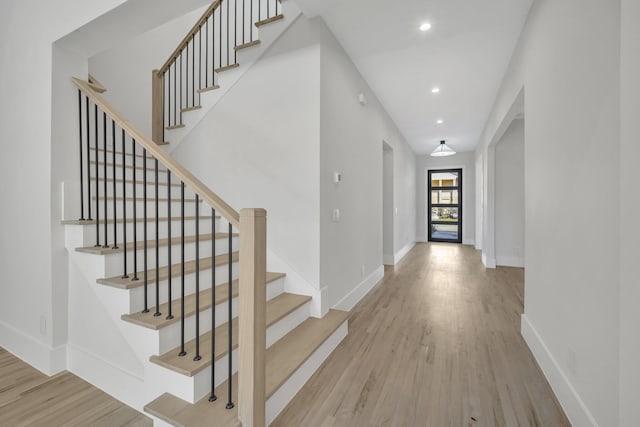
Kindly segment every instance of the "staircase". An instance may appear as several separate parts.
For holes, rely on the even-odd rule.
[[[203,110],[202,99],[223,84],[218,75],[239,68],[238,52],[259,47],[258,30],[286,20],[279,0],[218,0],[211,5],[161,68],[153,71],[153,139],[143,134],[100,95],[106,90],[95,78],[71,80],[78,91],[78,147],[80,219],[64,220],[69,264],[69,369],[124,402],[153,416],[157,425],[196,426],[268,426],[347,334],[347,313],[333,310],[321,319],[310,317],[311,297],[284,292],[287,272],[266,272],[266,212],[261,209],[242,209],[239,213],[168,154],[166,135],[177,129],[187,130],[182,117]]]

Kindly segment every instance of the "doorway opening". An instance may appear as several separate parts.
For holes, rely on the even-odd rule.
[[[428,228],[429,232],[428,237],[428,241],[439,242],[443,242],[462,243],[462,169],[441,169],[437,170],[428,170]]]

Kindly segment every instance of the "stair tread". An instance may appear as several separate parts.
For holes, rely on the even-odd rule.
[[[348,313],[331,309],[323,319],[309,318],[266,351],[266,394],[267,398],[271,397],[278,389],[308,358],[348,318]],[[168,393],[163,394],[143,408],[146,412],[174,425],[199,427],[209,425],[213,419],[220,421],[221,425],[231,425],[237,418],[237,409],[229,410],[225,409],[227,381],[216,388],[217,402],[212,403],[208,401],[208,395],[195,404],[191,404]],[[233,401],[237,403],[237,373],[232,378]]]
[[[214,71],[217,73],[219,73],[233,69],[237,68],[241,65],[238,63],[234,63],[236,64],[232,64],[225,66],[217,68]]]
[[[257,22],[255,24],[256,27],[260,27],[276,21],[284,19],[284,14],[280,14]]]
[[[141,154],[142,150],[137,150],[136,157],[142,159],[144,156]],[[116,156],[120,158],[122,157],[122,151],[120,151],[116,150]],[[127,152],[125,150],[125,156],[133,157],[133,153]],[[113,150],[108,148],[106,153],[112,154]],[[95,147],[94,146],[90,146],[90,151],[95,151]],[[99,153],[100,152],[104,152],[104,148],[98,148]],[[148,155],[147,158],[149,160],[153,160],[153,157]]]
[[[174,125],[165,127],[166,130],[172,130],[176,129],[183,128],[187,125],[184,124],[178,124]]]
[[[125,250],[125,246],[121,245],[117,248],[105,248],[92,246],[75,248],[77,252],[88,253],[98,255],[105,255],[117,253],[121,253]],[[200,241],[210,241],[212,237],[211,232],[206,234],[200,234]],[[146,242],[149,249],[154,249],[156,245],[156,239],[151,239]],[[159,240],[159,246],[162,247],[168,246],[169,241],[167,237]],[[195,243],[195,235],[185,236],[185,243]],[[216,233],[216,239],[226,239],[230,235],[227,233]],[[173,237],[171,240],[172,245],[177,245],[181,243],[181,237]],[[144,250],[144,241],[137,241],[137,250]],[[129,251],[133,250],[134,246],[133,241],[126,244],[126,250]],[[237,237],[239,233],[233,233],[231,237]]]
[[[136,197],[135,199],[132,197],[127,197],[126,201],[134,201],[143,202],[145,197]],[[184,198],[185,203],[195,203],[195,198]],[[148,195],[147,200],[148,203],[155,202],[156,198]],[[180,198],[172,198],[171,202],[175,203],[179,203],[183,200]],[[92,200],[98,200],[103,201],[104,197],[102,196],[98,197],[93,195]],[[166,198],[159,198],[158,201],[161,202],[166,202],[170,200]],[[109,201],[113,201],[113,197],[109,195],[106,199]],[[123,197],[116,197],[116,201],[123,201]],[[199,202],[203,203],[203,200],[199,198]]]
[[[167,172],[167,169],[163,166],[159,165],[158,172]],[[138,170],[143,170],[144,166],[141,164],[136,164],[135,169]],[[113,168],[113,163],[107,161],[106,168]],[[116,162],[115,169],[122,169],[122,164]],[[151,167],[147,166],[146,171],[155,171],[155,167]],[[133,165],[125,164],[125,168],[130,169],[134,169]],[[104,162],[98,160],[98,166],[104,167]],[[92,160],[91,159],[90,164],[95,165],[96,161]],[[95,179],[93,176],[90,178]]]
[[[150,329],[158,330],[171,324],[180,321],[179,315],[181,304],[180,299],[174,299],[172,302],[172,309],[173,319],[167,319],[166,316],[168,312],[168,303],[161,304],[159,310],[164,316],[154,316],[152,311],[145,313],[140,312],[122,315],[121,319]],[[228,300],[228,282],[216,286],[216,305]],[[211,307],[211,288],[200,291],[200,310],[203,311]],[[185,317],[189,317],[195,313],[195,293],[185,297],[184,303],[185,307]],[[286,276],[282,273],[275,273],[267,272],[267,284]],[[232,297],[238,297],[238,280],[232,281]]]
[[[195,339],[185,343],[186,356],[179,356],[180,347],[175,348],[159,356],[151,356],[149,361],[186,376],[193,376],[200,372],[211,364],[211,334],[207,332],[200,337],[200,351],[202,359],[198,361],[192,360],[195,353]],[[266,323],[268,327],[274,324],[309,301],[311,297],[300,295],[284,293],[266,302]],[[214,360],[218,360],[228,354],[228,331],[227,322],[215,328],[217,348]],[[236,349],[238,345],[238,317],[232,319],[232,348]]]
[[[61,225],[95,225],[97,220],[93,219],[91,220],[65,220],[61,221]],[[172,222],[181,220],[181,216],[177,215],[171,217]],[[184,218],[186,221],[195,220],[196,216],[185,216]],[[212,216],[200,215],[200,220],[212,219]],[[169,217],[160,217],[159,220],[161,222],[167,222]],[[155,222],[155,217],[147,217],[147,222]],[[140,223],[144,222],[144,218],[140,217],[136,219],[136,222]],[[133,218],[127,218],[127,223],[133,223]],[[116,222],[120,224],[123,223],[123,219],[119,218]],[[109,224],[113,224],[113,219],[108,219],[107,222]],[[104,224],[104,220],[102,218],[99,224]],[[220,219],[220,216],[216,216],[216,219]]]
[[[205,87],[207,88],[198,89],[197,93],[203,93],[219,89],[221,87],[218,85],[212,85],[214,86]]]
[[[181,183],[172,182],[170,187],[174,187],[181,188]],[[147,180],[147,186],[155,186],[155,181]],[[144,185],[144,180],[136,180],[135,183],[137,185]],[[168,186],[168,182],[158,182],[158,186]],[[134,181],[128,179],[124,181],[127,184],[134,184]],[[122,184],[122,179],[116,179],[116,183]],[[107,178],[107,182],[113,182],[113,178]],[[100,181],[104,181],[104,177],[99,177],[98,180]],[[131,193],[134,191],[130,190],[127,192]],[[96,178],[92,177],[92,181]]]
[[[260,39],[257,39],[252,41],[235,46],[234,49],[236,51],[248,48],[259,45],[261,43]]]
[[[181,112],[185,113],[186,112],[195,111],[200,109],[203,107],[200,105],[194,105],[194,106],[183,108],[182,107]]]
[[[129,273],[130,278],[123,278],[120,276],[116,276],[108,278],[98,279],[96,283],[123,289],[132,289],[138,287],[143,286],[145,277],[143,270],[137,273],[139,280],[132,281],[133,273]],[[207,270],[212,267],[212,257],[207,257],[199,259],[200,267],[200,271]],[[215,266],[227,265],[228,261],[228,254],[223,254],[215,256]],[[196,272],[195,264],[195,260],[185,262],[184,266],[185,274],[190,274]],[[176,263],[171,265],[171,276],[175,277],[180,275],[182,270],[181,263]],[[169,274],[169,266],[164,266],[159,268],[159,280],[164,280],[168,278]],[[155,268],[148,268],[148,283],[155,282],[156,276],[156,272]],[[238,262],[238,251],[232,253],[232,262]]]

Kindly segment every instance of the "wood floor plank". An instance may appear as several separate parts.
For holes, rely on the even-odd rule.
[[[147,427],[152,425],[151,419],[118,401],[71,373],[65,372],[49,377],[16,358],[0,347],[0,426],[10,426],[15,427],[30,426],[134,426]]]
[[[484,269],[479,253],[469,246],[440,243],[419,244],[394,268],[386,268],[383,281],[350,312],[349,319],[349,334],[274,422],[271,427],[300,426],[316,427],[377,426],[571,426],[520,333],[520,317],[523,311],[524,270],[515,268]]]

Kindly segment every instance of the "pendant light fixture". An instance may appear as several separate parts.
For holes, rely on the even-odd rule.
[[[456,154],[456,151],[451,148],[451,147],[446,145],[445,140],[441,140],[443,141],[440,141],[440,145],[435,148],[434,151],[429,155],[439,157],[444,156],[448,156]]]

